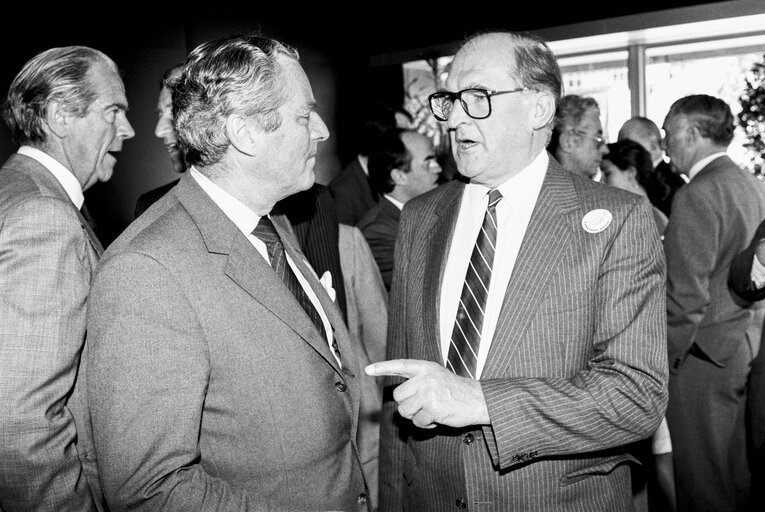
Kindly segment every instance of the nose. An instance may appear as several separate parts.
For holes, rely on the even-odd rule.
[[[167,135],[173,132],[172,124],[169,116],[164,115],[159,118],[155,127],[154,133],[156,137],[161,139],[165,139]]]
[[[122,120],[119,125],[117,133],[120,138],[124,140],[132,138],[136,135],[127,117],[123,115]]]
[[[469,117],[466,113],[459,100],[455,100],[447,121],[447,126],[450,130],[454,130],[460,124],[466,121]]]
[[[312,138],[316,139],[320,142],[328,139],[330,134],[326,125],[321,117],[316,111],[311,114],[311,126]]]

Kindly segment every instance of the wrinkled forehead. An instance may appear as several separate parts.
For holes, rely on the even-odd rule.
[[[456,90],[479,85],[494,88],[511,84],[515,78],[515,45],[505,37],[497,36],[485,36],[469,42],[454,57],[446,83],[447,90]]]

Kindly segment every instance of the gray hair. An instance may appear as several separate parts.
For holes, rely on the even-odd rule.
[[[185,63],[183,73],[173,88],[173,123],[179,143],[189,165],[210,165],[218,162],[230,144],[224,126],[227,117],[234,113],[252,116],[269,132],[277,129],[282,121],[277,110],[286,100],[287,88],[282,67],[277,62],[277,57],[282,54],[299,61],[299,54],[294,48],[273,39],[256,35],[237,35],[217,39],[201,44],[190,53]]]
[[[102,62],[119,74],[116,64],[105,54],[97,50],[83,46],[69,46],[48,49],[36,55],[26,63],[12,81],[7,96],[0,109],[1,114],[10,130],[12,139],[16,144],[43,143],[48,139],[44,126],[47,108],[53,102],[59,102],[65,111],[77,117],[84,117],[97,97],[97,93],[91,81],[89,72],[95,63]]]
[[[705,94],[695,94],[678,99],[671,106],[665,118],[669,119],[681,116],[685,116],[690,124],[695,125],[702,136],[709,139],[717,146],[727,147],[733,139],[736,123],[729,106],[723,99]]]

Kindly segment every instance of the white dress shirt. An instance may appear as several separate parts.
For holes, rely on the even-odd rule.
[[[17,151],[17,153],[32,158],[37,161],[53,174],[53,175],[62,186],[72,202],[80,210],[84,202],[84,194],[81,185],[73,173],[62,164],[46,153],[36,148],[30,146],[22,145]]]
[[[689,180],[693,179],[701,170],[714,160],[722,156],[726,156],[726,152],[719,152],[707,156],[703,158],[694,164],[689,170],[688,175]]]
[[[402,210],[404,206],[404,203],[400,201],[388,194],[383,194],[383,197],[387,199],[389,201],[400,210]]]
[[[251,233],[262,218],[245,205],[202,174],[192,166],[190,170],[190,174],[213,201],[247,238],[269,265],[271,265],[266,244]],[[286,251],[285,252],[286,258],[297,279],[321,317],[330,351],[341,366],[341,362],[332,348],[333,332],[328,318],[312,288]]]
[[[492,340],[509,280],[549,163],[548,153],[544,149],[530,165],[498,187],[503,197],[496,207],[498,229],[494,262],[485,311],[477,360],[476,379],[480,378]],[[447,357],[461,293],[470,257],[487,209],[489,188],[476,184],[467,184],[463,193],[454,233],[447,258],[440,298],[440,331],[442,356],[445,365]]]

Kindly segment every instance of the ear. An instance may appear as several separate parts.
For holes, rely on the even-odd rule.
[[[552,124],[556,109],[555,106],[555,100],[552,95],[544,91],[539,91],[534,94],[535,102],[533,112],[532,126],[534,130],[541,130]]]
[[[685,132],[686,139],[689,144],[694,144],[698,142],[703,138],[698,128],[694,123],[686,128],[686,134]]]
[[[238,114],[233,114],[228,116],[224,125],[228,139],[233,147],[240,152],[250,156],[255,155],[261,133],[257,128],[254,120],[246,118]]]
[[[59,102],[54,101],[49,104],[46,110],[45,122],[51,132],[58,138],[65,138],[68,133],[73,115],[63,109],[63,105]]]
[[[392,180],[395,186],[405,185],[408,180],[407,174],[400,169],[393,169],[390,174]]]

